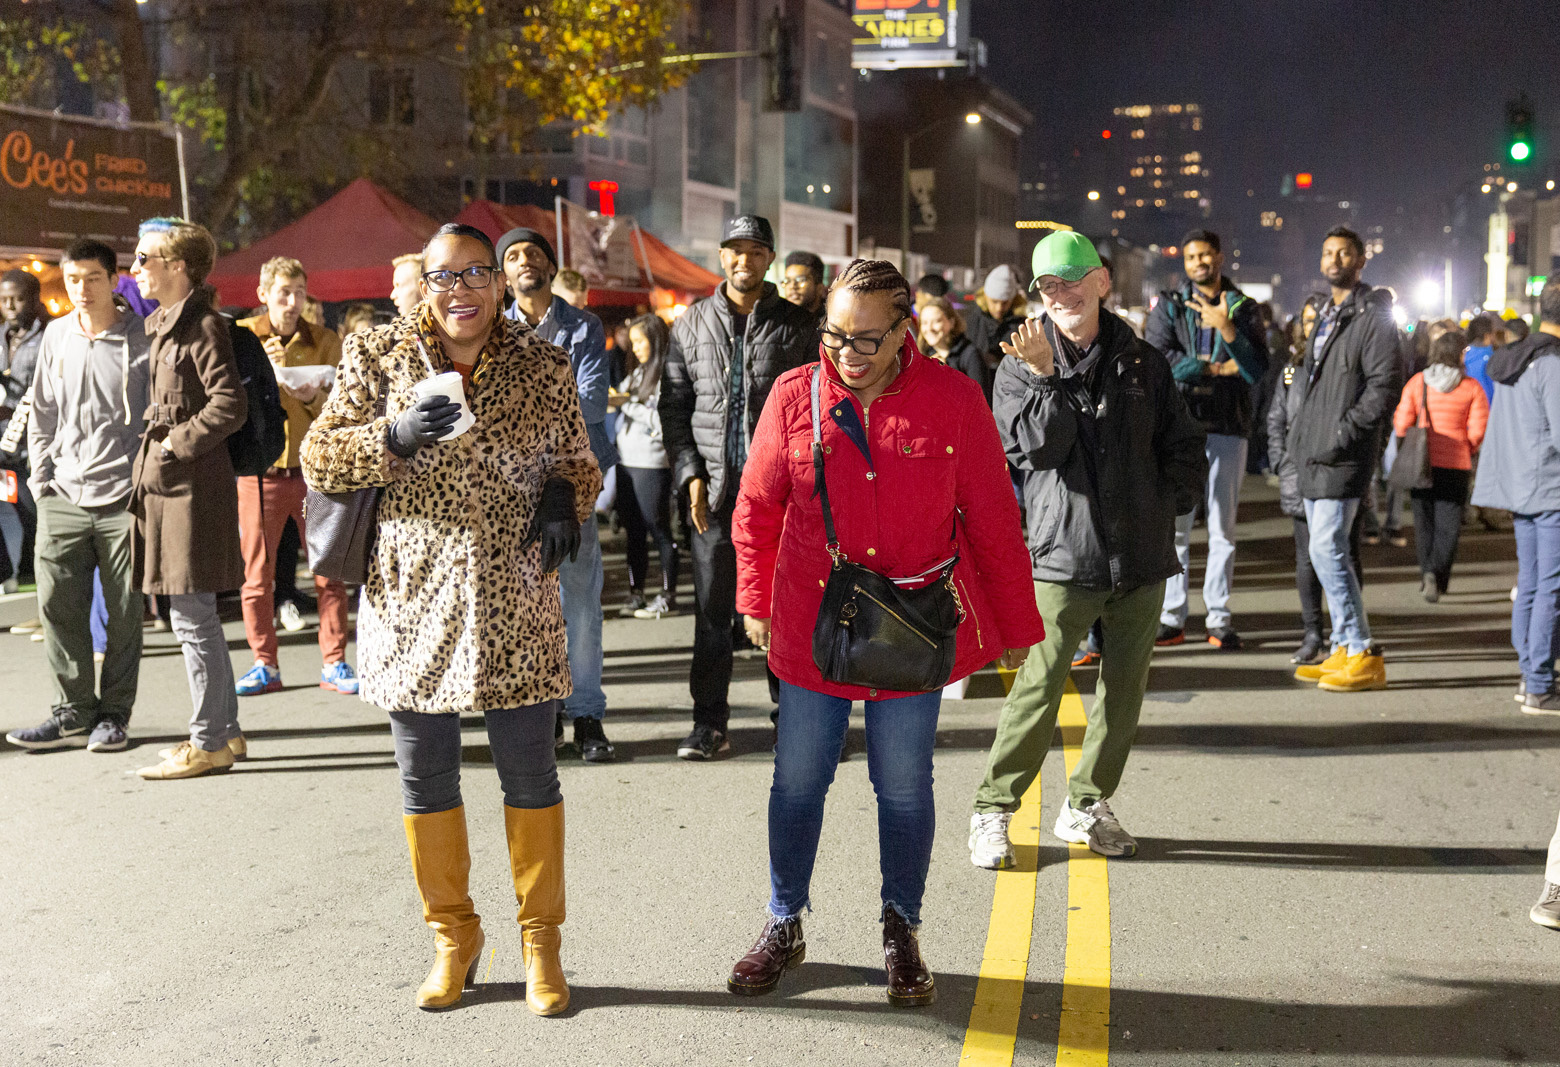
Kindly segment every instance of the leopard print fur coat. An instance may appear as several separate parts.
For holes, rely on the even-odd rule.
[[[567,353],[537,336],[527,324],[501,318],[484,356],[490,357],[466,393],[477,423],[465,435],[424,447],[405,461],[387,449],[386,431],[397,416],[417,401],[411,388],[428,375],[427,346],[419,346],[415,311],[387,325],[354,334],[346,340],[334,390],[301,446],[302,467],[309,487],[328,494],[381,485],[377,538],[359,608],[358,635],[362,699],[387,710],[442,713],[514,708],[567,696],[571,690],[557,573],[542,573],[540,544],[523,547],[545,480],[557,476],[573,482],[579,519],[590,522],[603,479],[590,449]],[[435,345],[428,357],[439,373],[453,368]],[[374,415],[381,376],[386,390],[386,416]]]

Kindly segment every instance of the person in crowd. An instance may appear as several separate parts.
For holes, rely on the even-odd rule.
[[[60,269],[73,312],[47,326],[39,350],[28,431],[33,491],[39,508],[40,534],[36,570],[46,658],[54,681],[54,707],[47,721],[36,727],[7,734],[10,743],[34,750],[86,745],[90,752],[119,751],[127,746],[127,730],[137,691],[142,644],[142,599],[133,577],[134,518],[129,509],[132,465],[141,438],[148,383],[148,340],[142,319],[115,300],[116,255],[110,247],[92,239],[78,239],[63,250]],[[105,612],[102,674],[95,680],[93,626],[96,583]]]
[[[1073,653],[1096,619],[1101,620],[1103,641],[1094,706],[1054,834],[1108,857],[1132,856],[1138,847],[1107,803],[1119,783],[1130,752],[1145,691],[1166,578],[1178,572],[1174,525],[1203,495],[1207,469],[1204,432],[1187,408],[1164,357],[1104,306],[1112,283],[1094,245],[1080,233],[1058,230],[1040,241],[1033,252],[1033,274],[1046,314],[1022,325],[1006,346],[994,393],[994,413],[1008,461],[1022,471],[1035,596],[1048,632],[1018,672],[1002,708],[983,780],[975,794],[968,843],[974,865],[994,870],[1014,865],[1008,823],[1049,752]]]
[[[269,471],[257,478],[244,477],[237,480],[240,531],[245,573],[241,596],[247,643],[255,658],[253,667],[237,681],[236,694],[248,697],[283,689],[279,666],[274,588],[279,546],[285,524],[290,518],[298,528],[300,540],[306,533],[303,505],[306,491],[299,454],[304,435],[327,401],[330,386],[312,382],[291,385],[279,376],[277,385],[286,419],[284,451]],[[334,367],[340,362],[341,342],[334,332],[301,316],[308,297],[306,272],[299,260],[276,256],[262,265],[259,276],[260,313],[239,323],[257,336],[276,368]],[[348,597],[342,581],[315,575],[319,622],[318,642],[322,658],[321,689],[344,694],[357,694],[360,683],[345,657],[348,638]]]
[[[1486,366],[1496,388],[1472,499],[1473,505],[1512,512],[1519,575],[1512,613],[1512,640],[1523,676],[1517,693],[1528,713],[1560,714],[1560,692],[1556,692],[1555,661],[1560,652],[1560,357],[1560,319],[1560,282],[1547,282],[1539,296],[1541,326],[1524,341],[1498,349]]]
[[[821,325],[825,312],[824,263],[820,257],[813,253],[805,251],[793,251],[786,257],[779,287],[784,298],[815,316]]]
[[[355,302],[347,306],[343,313],[341,321],[341,337],[343,338],[359,331],[369,329],[376,325],[376,310],[372,304],[365,302]]]
[[[1301,608],[1303,631],[1301,644],[1290,658],[1296,666],[1321,664],[1329,654],[1322,627],[1325,605],[1323,589],[1310,557],[1310,537],[1303,497],[1300,491],[1298,470],[1287,448],[1287,431],[1297,412],[1302,393],[1296,385],[1296,377],[1302,373],[1308,338],[1315,324],[1318,308],[1325,297],[1308,298],[1293,324],[1289,344],[1289,358],[1284,366],[1267,416],[1269,464],[1278,482],[1281,511],[1292,519],[1295,546],[1296,586]],[[1350,530],[1350,565],[1362,587],[1364,579],[1360,553],[1362,516],[1358,514]]]
[[[815,360],[816,317],[786,300],[764,276],[776,257],[772,224],[760,215],[740,215],[728,221],[719,253],[725,280],[714,294],[691,305],[674,326],[657,406],[676,491],[686,497],[693,534],[691,547],[696,612],[690,683],[694,706],[692,731],[677,748],[679,758],[705,761],[728,749],[729,689],[733,666],[737,576],[730,531],[740,480],[759,418],[775,380],[786,371]]]
[[[1471,317],[1467,327],[1468,346],[1463,358],[1464,371],[1485,391],[1487,401],[1493,402],[1494,392],[1494,382],[1487,369],[1494,350],[1508,343],[1505,321],[1493,312],[1483,312]]]
[[[0,322],[3,326],[0,348],[0,437],[4,436],[30,389],[45,327],[49,321],[41,296],[41,286],[36,276],[24,270],[12,269],[0,276]],[[10,568],[0,592],[16,593],[24,560],[23,548],[35,508],[27,482],[27,450],[24,436],[13,454],[0,454],[0,465],[12,468],[16,476],[17,501],[0,500],[0,538]]]
[[[1203,507],[1208,533],[1208,558],[1202,593],[1206,608],[1205,631],[1207,643],[1228,651],[1242,647],[1229,607],[1235,571],[1237,509],[1253,425],[1253,388],[1265,378],[1268,360],[1265,327],[1257,305],[1222,274],[1224,259],[1219,235],[1199,228],[1182,237],[1182,252],[1186,280],[1177,290],[1162,292],[1146,323],[1145,340],[1165,356],[1187,406],[1206,431],[1206,452],[1209,471]],[[1167,580],[1156,645],[1182,644],[1189,610],[1190,537],[1196,515],[1195,507],[1176,519],[1176,549],[1181,569]]]
[[[1324,238],[1320,268],[1331,289],[1307,343],[1305,361],[1292,387],[1299,392],[1287,431],[1286,451],[1295,463],[1308,526],[1310,559],[1325,592],[1332,621],[1331,653],[1322,663],[1297,666],[1295,677],[1331,692],[1354,692],[1386,688],[1385,656],[1373,643],[1361,587],[1351,563],[1350,534],[1375,465],[1377,444],[1383,423],[1402,389],[1391,293],[1362,283],[1360,276],[1366,261],[1363,241],[1351,230],[1339,225]]]
[[[975,295],[972,306],[965,310],[966,333],[988,366],[994,369],[1003,356],[1002,345],[1025,319],[1029,299],[1022,290],[1017,272],[1007,264],[1000,264],[988,274],[979,293]]]
[[[132,468],[132,505],[142,550],[135,564],[145,594],[169,596],[171,629],[182,645],[194,708],[188,740],[162,753],[162,762],[139,770],[142,779],[185,779],[228,769],[248,752],[239,724],[233,668],[216,603],[216,593],[244,585],[235,471],[224,441],[247,420],[247,397],[232,350],[229,325],[214,308],[215,291],[204,283],[216,257],[216,243],[205,228],[180,218],[155,218],[142,223],[132,272],[143,295],[160,303],[144,325],[150,339],[148,423]]]
[[[568,269],[559,271],[553,283],[553,289],[556,295],[576,310],[584,311],[587,306],[589,288],[587,280],[579,271]]]
[[[1414,425],[1427,427],[1432,485],[1411,491],[1416,549],[1421,575],[1421,592],[1426,602],[1435,603],[1447,591],[1460,536],[1464,509],[1468,502],[1473,458],[1485,435],[1489,410],[1482,388],[1462,371],[1462,356],[1467,337],[1458,330],[1441,335],[1430,348],[1428,366],[1405,383],[1393,420],[1394,433],[1400,438]]]
[[[658,407],[662,375],[671,341],[670,327],[654,313],[637,317],[629,322],[630,351],[636,362],[612,397],[618,412],[619,476],[615,506],[626,533],[630,596],[621,613],[642,619],[657,619],[676,614],[679,552],[671,526],[671,469],[661,429]],[[647,604],[644,594],[649,561],[647,540],[652,534],[658,547],[661,571],[661,591]]]
[[[946,278],[939,274],[928,273],[923,275],[916,283],[914,293],[915,316],[919,316],[924,305],[933,299],[949,297],[950,286]]]
[[[920,354],[910,333],[913,294],[903,276],[888,262],[856,260],[830,288],[819,364],[782,374],[763,410],[743,477],[732,530],[738,565],[738,606],[755,647],[765,649],[781,685],[768,819],[771,897],[763,932],[732,970],[727,988],[741,996],[767,993],[806,950],[800,917],[810,906],[810,886],[828,791],[839,760],[852,702],[865,701],[869,774],[878,798],[882,933],[889,1000],[900,1005],[928,1004],[936,994],[933,976],[921,958],[916,934],[934,837],[933,756],[941,692],[893,692],[826,681],[812,658],[813,632],[834,550],[889,577],[926,578],[957,558],[950,580],[964,609],[952,678],[963,678],[998,657],[1012,669],[1046,633],[1031,597],[1008,577],[1027,564],[1016,501],[1010,490],[1000,441],[979,390],[958,373]],[[829,543],[812,459],[813,420],[818,410],[828,498],[837,545]]]
[[[919,311],[920,347],[927,356],[954,368],[978,383],[989,404],[995,375],[967,336],[963,317],[945,297],[935,297],[926,301]]]
[[[406,315],[415,307],[421,298],[420,281],[423,270],[423,257],[421,253],[408,253],[395,257],[392,261],[393,269],[391,299],[395,306],[398,317]]]
[[[1502,320],[1506,344],[1515,344],[1528,338],[1532,332],[1527,321],[1519,315],[1509,312]]]
[[[579,404],[599,470],[605,475],[619,460],[605,425],[610,380],[604,330],[600,319],[565,302],[551,289],[559,267],[551,244],[542,234],[525,227],[507,231],[498,241],[497,254],[514,301],[505,314],[513,321],[526,323],[541,339],[568,351],[579,394]],[[604,572],[597,524],[593,514],[582,528],[578,553],[557,568],[567,629],[572,691],[563,702],[556,730],[561,739],[565,720],[572,720],[574,744],[587,762],[610,762],[616,753],[602,729],[607,701],[602,685],[603,655],[602,633]]]
[[[1545,883],[1539,899],[1530,910],[1529,916],[1532,922],[1553,929],[1560,929],[1560,826],[1557,826],[1556,834],[1549,843],[1546,860]]]
[[[308,484],[326,493],[381,487],[375,544],[361,600],[359,626],[364,700],[389,712],[403,794],[405,832],[426,922],[435,932],[436,960],[417,994],[418,1006],[432,1010],[457,1003],[480,961],[484,938],[469,892],[470,855],[460,786],[461,713],[482,713],[504,798],[504,819],[521,929],[527,1005],[539,1015],[565,1011],[570,995],[560,959],[560,925],[564,920],[564,813],[552,741],[559,700],[570,691],[570,674],[556,569],[575,548],[601,483],[567,353],[500,311],[504,278],[493,246],[482,231],[453,222],[440,227],[424,249],[426,271],[416,312],[348,338],[335,389],[304,441],[302,458]],[[447,437],[463,408],[440,395],[417,399],[412,389],[423,377],[458,370],[475,424],[458,438]]]
[[[1266,349],[1268,353],[1267,369],[1261,380],[1251,388],[1253,418],[1247,458],[1247,474],[1261,474],[1266,470],[1268,461],[1267,416],[1278,380],[1282,373],[1288,348],[1286,333],[1277,320],[1275,309],[1269,300],[1257,303],[1257,310],[1261,321]]]

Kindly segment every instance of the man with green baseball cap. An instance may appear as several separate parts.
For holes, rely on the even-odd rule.
[[[1020,669],[1003,707],[984,779],[975,796],[969,841],[972,863],[993,870],[1014,865],[1007,823],[1038,774],[1050,746],[1073,652],[1097,618],[1104,638],[1095,702],[1064,806],[1053,829],[1056,836],[1107,856],[1132,856],[1138,847],[1106,803],[1121,779],[1141,710],[1166,578],[1181,570],[1174,543],[1175,519],[1200,501],[1207,472],[1203,430],[1189,413],[1164,357],[1103,306],[1112,282],[1093,244],[1081,234],[1063,231],[1046,236],[1034,249],[1032,266],[1045,314],[1017,329],[997,370],[992,405],[1009,461],[1023,472],[1032,573],[1046,635]]]

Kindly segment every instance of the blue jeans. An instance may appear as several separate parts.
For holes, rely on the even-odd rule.
[[[603,650],[602,636],[603,616],[601,600],[604,581],[603,567],[597,522],[593,514],[581,527],[581,541],[577,558],[572,561],[565,559],[559,568],[561,603],[566,629],[572,692],[563,703],[563,712],[570,719],[581,717],[602,720],[606,709],[606,698],[602,688]]]
[[[94,653],[106,653],[108,645],[107,633],[108,613],[101,577],[101,569],[95,568],[93,574],[93,594],[89,618],[89,625]]]
[[[1351,564],[1350,530],[1360,506],[1360,498],[1340,499],[1307,499],[1304,504],[1309,532],[1309,553],[1313,568],[1322,586],[1331,616],[1333,628],[1330,643],[1332,647],[1344,646],[1350,655],[1360,654],[1371,646],[1371,636],[1360,586]]]
[[[1517,654],[1526,689],[1529,693],[1546,694],[1555,688],[1554,661],[1560,650],[1557,640],[1557,619],[1560,615],[1560,510],[1513,517],[1518,559],[1517,594],[1512,613],[1512,642]]]
[[[865,703],[868,774],[877,795],[882,900],[915,926],[918,922],[934,837],[933,754],[941,691]],[[810,885],[819,841],[826,795],[833,780],[847,728],[851,702],[781,681],[774,775],[768,811],[771,887],[770,913],[781,918],[799,915],[810,907]]]
[[[1236,520],[1239,493],[1244,476],[1249,442],[1246,437],[1209,433],[1205,450],[1209,465],[1204,508],[1208,533],[1208,552],[1203,594],[1206,610],[1206,626],[1210,630],[1229,626],[1232,618],[1228,606],[1234,577]],[[1196,515],[1195,511],[1176,518],[1174,543],[1182,571],[1168,579],[1160,619],[1162,624],[1184,629],[1187,620],[1190,559],[1190,537]]]

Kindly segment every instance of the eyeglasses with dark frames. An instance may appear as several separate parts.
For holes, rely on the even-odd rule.
[[[430,289],[436,292],[447,292],[453,290],[458,282],[463,281],[467,288],[475,290],[487,288],[499,268],[488,266],[473,266],[462,271],[440,270],[425,272],[421,276]]]
[[[826,328],[821,331],[822,343],[827,350],[837,353],[849,347],[858,354],[869,356],[877,354],[885,340],[900,325],[910,317],[903,314],[878,338],[844,335]]]
[[[143,266],[152,258],[162,259],[166,262],[172,261],[172,257],[159,253],[151,253],[139,251],[134,254],[134,264]]]

